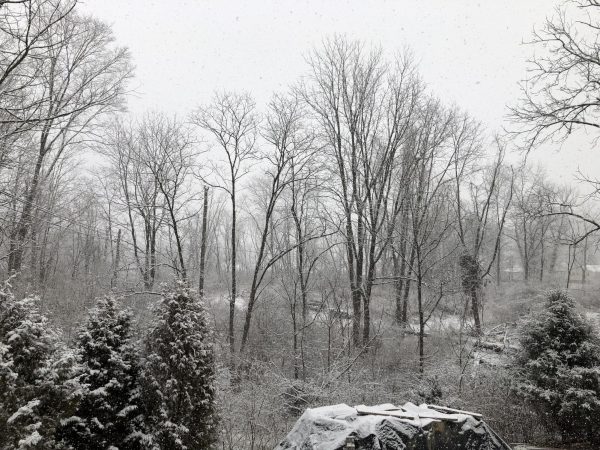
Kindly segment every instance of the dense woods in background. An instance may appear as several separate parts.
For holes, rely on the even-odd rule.
[[[113,431],[115,436],[142,436],[162,448],[202,448],[218,436],[222,448],[272,448],[298,412],[313,404],[346,402],[437,401],[482,410],[499,430],[518,440],[540,439],[535,419],[507,378],[505,364],[481,364],[481,352],[500,327],[504,331],[503,349],[510,349],[510,334],[519,318],[538,308],[538,288],[577,286],[586,307],[598,307],[585,286],[597,286],[597,229],[593,200],[583,201],[575,186],[552,183],[540,167],[529,167],[511,150],[565,137],[579,127],[597,127],[598,58],[594,39],[587,41],[573,27],[587,27],[587,34],[597,35],[597,3],[584,1],[587,21],[573,22],[562,9],[555,21],[548,21],[535,37],[548,51],[536,64],[538,72],[523,86],[524,101],[512,111],[514,132],[497,135],[460,108],[436,96],[421,77],[410,52],[391,55],[367,44],[335,35],[307,54],[306,70],[287,91],[275,93],[268,104],[258,105],[249,92],[217,92],[183,118],[155,110],[136,117],[124,111],[134,64],[127,50],[114,41],[110,26],[79,14],[74,0],[0,1],[0,271],[7,284],[0,305],[10,317],[13,302],[24,317],[32,313],[41,351],[50,360],[54,398],[70,399],[64,409],[80,419],[79,426],[63,420],[56,437],[76,447],[94,441],[94,408],[125,415],[133,411],[167,411],[162,415],[126,420],[133,429]],[[84,367],[99,364],[95,344],[103,339],[120,362],[112,369],[123,386],[101,401],[88,392],[75,399],[65,395],[75,382],[98,388],[106,383]],[[177,441],[213,410],[199,397],[173,406],[173,388],[194,392],[202,382],[204,398],[218,397],[219,429],[209,420],[199,440]],[[185,375],[173,368],[180,387],[173,387],[162,368],[169,357],[169,345],[179,340],[187,356],[180,367],[197,367]],[[192,357],[186,340],[204,349]],[[45,334],[46,320],[59,332]],[[597,181],[585,180],[596,193]],[[18,448],[18,439],[5,448]]]

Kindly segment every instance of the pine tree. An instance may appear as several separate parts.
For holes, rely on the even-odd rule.
[[[0,448],[6,449],[27,448],[48,449],[61,447],[54,440],[55,429],[61,419],[72,409],[78,386],[68,381],[72,365],[68,352],[61,350],[58,344],[57,335],[50,327],[46,318],[40,314],[37,307],[38,299],[32,296],[17,301],[10,291],[10,287],[6,283],[0,293]]]
[[[577,311],[573,300],[562,291],[554,291],[549,293],[545,309],[528,320],[523,326],[521,339],[522,351],[518,360],[520,364],[519,373],[520,380],[517,386],[517,392],[531,403],[540,415],[546,426],[560,432],[563,441],[588,440],[597,440],[600,436],[596,423],[600,414],[600,346],[598,340],[591,327]]]
[[[148,417],[152,431],[154,448],[167,449],[208,449],[215,443],[217,421],[215,407],[215,376],[214,357],[210,331],[202,302],[195,298],[183,282],[179,282],[172,292],[163,292],[162,300],[157,309],[157,322],[147,337],[146,344],[147,354],[145,364],[143,392]]]
[[[142,441],[143,435],[143,422],[139,405],[139,363],[135,346],[131,343],[131,315],[118,309],[114,298],[106,297],[98,300],[96,307],[90,313],[86,324],[79,332],[77,342],[77,360],[81,367],[76,377],[82,388],[81,398],[75,414],[63,422],[57,433],[63,443],[77,449],[104,450],[112,448],[125,449],[145,448]]]

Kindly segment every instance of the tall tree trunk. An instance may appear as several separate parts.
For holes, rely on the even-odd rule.
[[[350,212],[346,210],[346,242],[347,268],[351,293],[352,311],[353,309],[352,322],[352,340],[354,345],[358,347],[360,340],[361,303],[360,291],[357,286],[355,268],[354,241]]]
[[[543,240],[541,243],[540,268],[539,281],[542,282],[543,282],[544,274],[544,250],[545,248]]]
[[[471,309],[474,322],[475,330],[477,336],[480,336],[482,331],[481,324],[479,303],[478,292],[478,288],[475,286],[471,286],[470,293],[470,297]]]
[[[419,369],[420,373],[424,373],[424,315],[422,293],[422,278],[420,266],[417,272],[417,301],[419,320],[419,344],[418,342],[419,350]]]
[[[295,188],[294,187],[292,192],[293,200],[291,211],[295,226],[297,249],[296,251],[298,276],[300,284],[301,294],[302,322],[300,334],[300,345],[302,368],[302,378],[305,379],[306,375],[304,356],[304,343],[307,324],[307,295],[307,283],[304,271],[305,261],[305,250],[303,241],[304,237],[301,218],[297,211],[296,194]],[[296,337],[296,332],[294,336]]]
[[[501,246],[499,246],[498,249],[496,259],[496,285],[500,287],[501,281],[501,257],[502,255],[501,250]]]
[[[173,231],[176,243],[178,258],[180,269],[180,273],[183,280],[187,282],[188,280],[187,273],[184,260],[183,249],[183,244],[179,233],[179,229],[176,217],[175,216],[175,203],[174,205],[175,199],[171,202],[167,197],[167,204],[172,224]]]
[[[571,246],[570,244],[569,246],[568,262],[567,271],[567,277],[566,288],[568,289],[570,285],[572,270],[576,260],[576,252],[577,248],[576,245]],[[572,257],[571,259],[571,255],[572,253]]]
[[[264,258],[271,219],[272,207],[269,207],[266,214],[265,223],[262,232],[261,241],[254,270],[249,296],[240,348],[240,353],[243,353],[246,347],[249,336],[249,331],[254,307],[258,292],[259,285],[262,277],[260,274],[263,260]]]
[[[205,269],[206,254],[207,236],[207,226],[208,204],[208,194],[209,190],[208,186],[204,186],[203,210],[202,225],[202,232],[200,253],[199,274],[199,281],[198,290],[200,298],[204,298]]]
[[[364,318],[363,319],[363,346],[368,346],[370,339],[370,303],[376,268],[375,255],[376,238],[377,238],[376,234],[372,233],[369,247],[368,264],[367,276],[365,289],[363,303]]]
[[[123,190],[125,196],[127,207],[127,212],[129,221],[129,225],[132,242],[134,257],[143,280],[144,284],[144,288],[148,290],[151,289],[151,286],[148,279],[148,274],[144,267],[141,263],[139,253],[137,242],[137,237],[130,199],[129,196],[129,192],[126,185]]]
[[[156,269],[157,265],[156,256],[157,229],[156,224],[154,219],[153,221],[151,234],[150,249],[150,270],[148,276],[148,289],[152,289],[156,278]]]
[[[582,274],[582,284],[586,284],[587,264],[587,236],[584,241],[583,255]]]
[[[300,361],[298,349],[298,337],[296,313],[296,302],[295,299],[291,307],[292,311],[293,340],[293,368],[294,378],[296,381],[299,377],[300,371]]]
[[[364,299],[363,284],[364,249],[364,220],[362,216],[362,212],[359,211],[358,215],[357,232],[357,241],[356,245],[358,248],[356,259],[355,284],[355,290],[353,300],[353,305],[356,309],[355,315],[355,319],[353,322],[353,344],[357,347],[361,344],[360,336],[362,316],[363,311],[361,307]]]
[[[10,245],[10,251],[8,261],[8,271],[10,275],[18,273],[21,269],[25,241],[29,232],[31,225],[33,208],[38,188],[44,156],[43,150],[41,148],[37,159],[31,184],[25,196],[23,210],[20,219],[17,224],[16,230],[11,234]]]
[[[528,243],[527,234],[526,223],[524,219],[523,222],[523,233],[524,231],[523,237],[524,259],[523,263],[524,267],[524,281],[528,281],[529,279],[529,262],[530,264],[529,257]]]
[[[151,243],[152,229],[151,220],[149,216],[143,216],[144,222],[144,255],[143,278],[145,282],[146,289],[150,289],[149,285],[151,278],[150,274],[151,266]]]
[[[408,323],[408,303],[410,291],[410,287],[411,281],[410,279],[406,279],[404,286],[404,290],[402,304],[402,323],[406,326]],[[414,244],[411,248],[410,260],[409,269],[406,273],[408,274],[413,266],[415,258],[415,247]]]
[[[31,247],[30,264],[30,272],[29,277],[33,285],[35,286],[37,279],[39,254],[39,250],[38,235],[36,226],[32,223],[36,221],[35,212],[32,216],[31,236],[30,240],[31,242],[30,249]]]
[[[392,256],[394,279],[394,285],[395,307],[395,321],[398,325],[402,323],[402,302],[403,282],[403,278],[401,274],[400,265],[400,258],[396,252],[393,252]]]
[[[121,233],[121,229],[118,229],[117,236],[116,244],[115,259],[113,265],[113,272],[111,282],[111,288],[116,288],[117,286],[119,266],[120,266],[120,255]]]
[[[38,282],[40,286],[44,285],[46,281],[46,276],[48,267],[48,263],[46,255],[47,247],[48,243],[49,225],[47,225],[44,229],[43,237],[42,242],[40,246],[39,261]]]
[[[409,209],[404,206],[401,224],[401,232],[402,234],[399,239],[400,244],[399,249],[394,261],[395,290],[396,307],[395,316],[396,323],[401,324],[405,322],[403,297],[404,285],[409,281],[405,281],[407,265],[406,258],[406,253],[408,242],[406,231],[408,227],[408,215]]]
[[[237,293],[236,288],[237,288],[236,279],[236,206],[235,187],[235,183],[232,183],[232,192],[231,196],[232,210],[231,241],[231,293],[229,313],[229,327],[228,332],[230,352],[233,353],[235,350],[234,325],[235,309],[235,305]],[[232,173],[232,180],[234,179]]]

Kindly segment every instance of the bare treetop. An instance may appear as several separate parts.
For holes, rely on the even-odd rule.
[[[549,140],[563,140],[578,128],[600,128],[600,46],[596,35],[600,29],[600,3],[594,0],[578,0],[566,3],[555,11],[554,16],[548,19],[540,29],[536,29],[530,44],[535,46],[536,54],[530,62],[529,77],[521,83],[522,99],[520,104],[511,108],[510,118],[516,123],[515,132],[523,136],[527,150]]]

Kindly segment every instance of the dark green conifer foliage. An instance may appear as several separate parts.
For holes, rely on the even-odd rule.
[[[564,441],[590,440],[598,441],[600,434],[597,423],[600,416],[600,347],[597,336],[590,325],[575,309],[574,301],[563,291],[551,291],[548,296],[544,310],[534,315],[524,323],[521,336],[522,351],[518,358],[520,379],[517,385],[517,392],[534,407],[548,428],[559,432]]]
[[[73,406],[78,385],[69,381],[72,365],[72,356],[58,345],[58,341],[46,318],[38,312],[38,299],[33,297],[17,300],[11,292],[9,286],[6,282],[0,291],[0,449],[30,448],[45,449],[63,448],[54,441],[54,432],[58,423]]]
[[[144,368],[143,396],[146,403],[146,410],[152,432],[154,448],[167,449],[209,449],[215,443],[217,430],[217,419],[215,409],[215,369],[212,339],[203,304],[184,283],[179,282],[173,291],[165,291],[157,310],[157,319],[154,327],[147,337],[146,344],[147,355]]]
[[[80,330],[77,341],[77,358],[81,367],[77,378],[82,386],[81,398],[75,414],[63,423],[57,434],[65,444],[77,449],[102,449],[117,448],[121,450],[143,448],[143,423],[139,406],[139,366],[136,348],[131,342],[131,318],[129,314],[119,310],[113,297],[100,298],[96,306],[90,313],[86,325]]]

